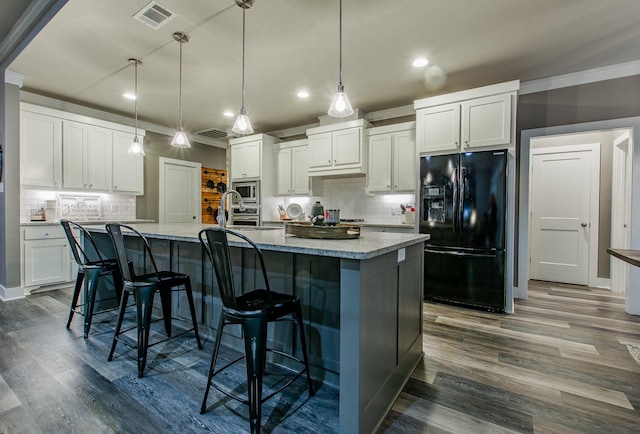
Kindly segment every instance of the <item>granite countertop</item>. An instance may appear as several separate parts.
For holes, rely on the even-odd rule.
[[[640,250],[615,249],[607,248],[607,252],[611,255],[619,259],[632,265],[640,267]]]
[[[129,219],[121,220],[117,219],[105,220],[74,220],[73,221],[82,225],[93,225],[104,224],[111,221],[116,221],[127,224],[148,223],[155,223],[155,220],[151,219]],[[55,220],[39,221],[35,221],[21,222],[19,226],[49,226],[60,225],[60,221],[56,219]]]
[[[360,237],[355,239],[330,240],[322,239],[308,239],[284,234],[284,228],[267,228],[258,230],[245,227],[229,228],[235,230],[248,237],[264,250],[277,251],[352,259],[368,259],[428,240],[430,236],[426,234],[396,233],[390,232],[371,232],[361,233]],[[198,237],[199,231],[212,225],[194,224],[159,224],[132,224],[131,226],[149,238],[153,238],[192,242],[199,242]],[[247,243],[238,238],[230,237],[229,244],[236,247],[246,247]],[[102,232],[106,231],[103,225],[89,225],[85,227],[91,231]]]

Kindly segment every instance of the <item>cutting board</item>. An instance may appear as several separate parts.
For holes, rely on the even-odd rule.
[[[202,167],[201,172],[202,176],[201,189],[201,198],[202,220],[202,224],[218,224],[214,217],[219,206],[222,194],[218,192],[215,186],[221,181],[226,184],[228,189],[227,171],[223,169],[219,169]],[[214,188],[209,188],[206,183],[210,180],[214,183]],[[211,213],[207,212],[207,208],[210,204],[212,209]]]

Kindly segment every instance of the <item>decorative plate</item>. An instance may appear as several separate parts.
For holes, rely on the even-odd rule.
[[[297,219],[302,213],[303,212],[302,208],[299,204],[295,203],[290,203],[286,209],[286,215],[291,218],[293,219]]]

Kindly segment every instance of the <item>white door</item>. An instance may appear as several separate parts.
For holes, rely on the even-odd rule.
[[[160,180],[159,203],[159,208],[160,223],[201,223],[200,205],[201,163],[171,159],[160,157],[159,162],[159,176]]]
[[[532,150],[531,187],[531,279],[586,285],[589,281],[589,254],[592,186],[591,177],[599,174],[592,174],[592,165],[593,151],[588,149],[565,152],[553,152],[559,148],[547,149],[543,148]]]

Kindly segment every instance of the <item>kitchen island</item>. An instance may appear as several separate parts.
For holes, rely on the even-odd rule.
[[[312,377],[340,388],[339,413],[340,433],[372,433],[382,420],[422,356],[423,245],[429,235],[380,232],[363,233],[358,239],[337,240],[304,239],[285,234],[283,229],[238,229],[255,242],[263,251],[271,286],[274,291],[297,294],[302,300]],[[221,303],[211,267],[197,239],[198,232],[208,226],[193,224],[138,224],[132,226],[148,237],[159,267],[191,274],[199,318],[204,331],[212,335],[218,319]],[[255,256],[247,243],[238,238],[230,237],[229,241],[234,269],[234,281],[245,291],[260,283],[261,276]],[[291,348],[293,332],[289,324],[283,323],[269,330],[269,346],[300,353],[298,348]],[[111,246],[103,226],[88,226],[105,250]],[[185,300],[176,300],[173,307],[175,315],[189,318]],[[242,349],[240,336],[229,334],[224,337],[226,343]]]

